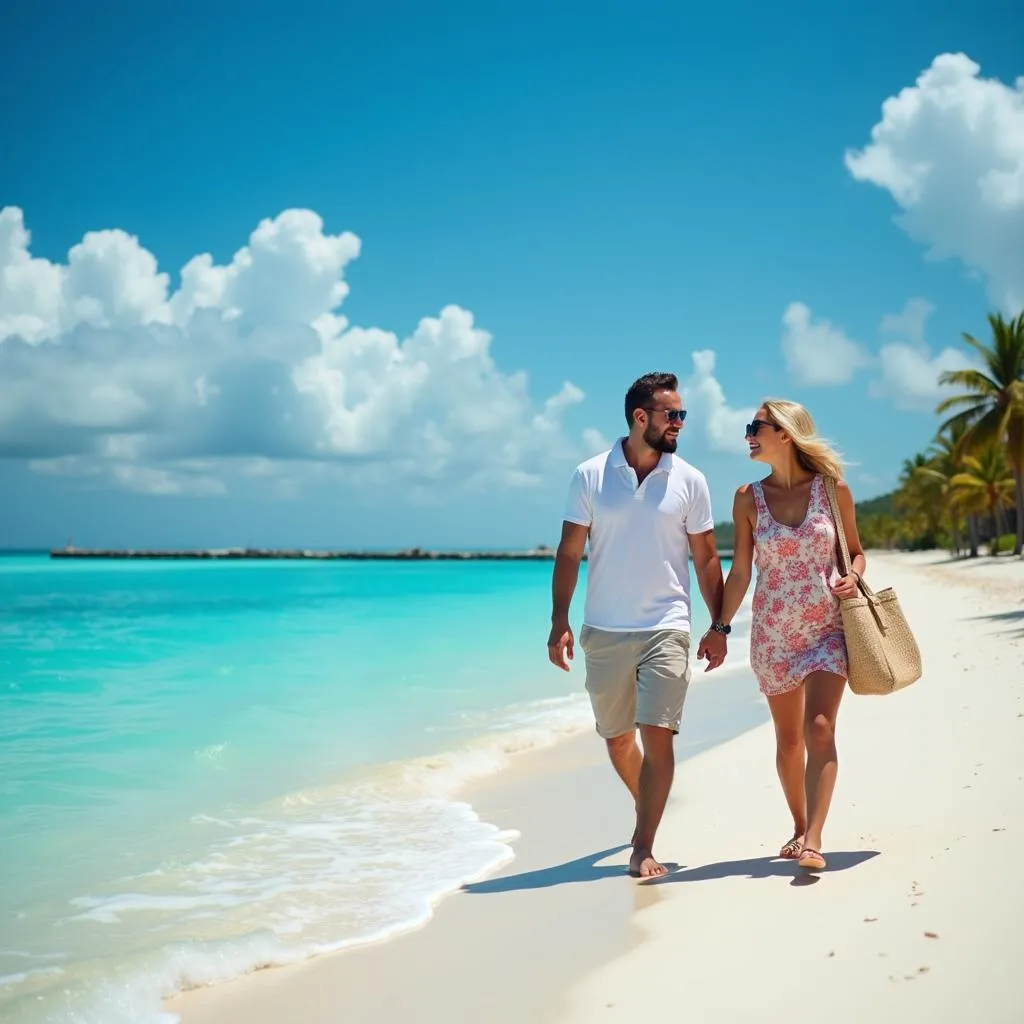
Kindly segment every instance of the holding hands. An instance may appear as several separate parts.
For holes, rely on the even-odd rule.
[[[710,628],[702,637],[696,655],[698,661],[706,659],[708,663],[705,672],[710,671],[720,666],[725,660],[727,653],[727,639],[724,633]]]

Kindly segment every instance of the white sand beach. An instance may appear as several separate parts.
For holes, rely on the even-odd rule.
[[[874,587],[895,586],[923,650],[925,677],[909,689],[887,697],[846,696],[838,721],[840,775],[823,846],[829,869],[815,877],[774,858],[791,825],[775,775],[772,727],[762,726],[680,765],[655,852],[674,867],[666,878],[640,883],[625,875],[631,810],[595,736],[585,735],[532,755],[466,795],[484,818],[522,833],[508,868],[442,902],[426,927],[386,943],[319,958],[297,967],[262,971],[233,983],[188,993],[167,1004],[187,1024],[326,1024],[330,1022],[614,1022],[672,1018],[725,1022],[826,1019],[830,1022],[960,1021],[969,1015],[988,1024],[1024,1020],[1024,992],[1014,971],[1024,960],[1024,891],[1016,877],[1024,858],[1024,562],[1012,558],[953,561],[935,552],[917,555],[869,554],[868,578]]]

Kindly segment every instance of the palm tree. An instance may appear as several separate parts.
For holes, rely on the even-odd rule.
[[[964,509],[985,509],[992,518],[994,534],[997,538],[1006,534],[1005,515],[1004,510],[1013,506],[1015,484],[1003,446],[992,440],[974,454],[963,456],[964,469],[949,481],[954,495],[958,496]]]
[[[1024,312],[1007,322],[1000,314],[990,314],[988,318],[992,333],[992,343],[987,347],[967,333],[963,339],[980,355],[983,368],[947,371],[940,375],[939,384],[958,386],[964,392],[943,400],[936,409],[939,414],[955,409],[961,410],[943,423],[943,427],[964,426],[963,445],[966,451],[977,449],[988,440],[994,440],[1004,446],[1006,457],[1013,471],[1016,514],[1016,537],[1014,553],[1020,556],[1024,550]]]
[[[942,484],[931,471],[931,461],[926,454],[919,453],[912,459],[904,460],[899,480],[899,489],[894,500],[897,510],[905,514],[910,523],[920,523],[920,528],[914,527],[912,533],[924,535],[921,541],[926,548],[933,545],[937,536],[944,509]]]
[[[906,538],[905,524],[895,516],[885,514],[875,517],[875,528],[880,543],[883,548],[890,550],[898,545],[900,541]]]
[[[880,548],[890,550],[902,540],[904,535],[903,524],[900,520],[887,513],[875,513],[864,517],[858,521],[858,530],[862,544],[868,549],[876,549]]]
[[[962,548],[961,539],[962,515],[966,514],[969,539],[969,549],[971,557],[977,557],[978,550],[977,527],[974,514],[963,508],[951,486],[952,478],[963,469],[963,437],[966,427],[961,424],[939,432],[929,450],[928,464],[914,468],[914,474],[922,485],[926,480],[932,485],[933,493],[946,508],[949,516],[952,543],[954,555],[959,556]]]

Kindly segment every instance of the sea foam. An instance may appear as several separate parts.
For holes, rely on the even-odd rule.
[[[164,999],[179,992],[360,944],[381,941],[425,924],[439,900],[468,883],[482,879],[514,859],[510,844],[519,834],[481,820],[472,807],[458,796],[465,785],[505,768],[516,754],[543,747],[592,726],[587,699],[575,695],[522,703],[493,714],[466,715],[458,731],[479,730],[479,737],[447,752],[367,768],[333,785],[293,791],[270,803],[229,816],[194,815],[188,823],[196,856],[123,878],[75,897],[56,927],[79,948],[108,951],[102,956],[80,957],[64,967],[29,967],[8,978],[6,1011],[17,1024],[165,1024],[175,1018],[161,1007]],[[153,937],[126,956],[124,944],[142,935]]]
[[[26,836],[20,880],[8,887],[8,950],[0,950],[0,1018],[13,1024],[167,1024],[163,999],[177,992],[392,936],[424,924],[441,898],[509,863],[516,832],[482,820],[467,800],[466,785],[505,768],[516,755],[594,726],[581,684],[535,662],[537,596],[547,591],[549,570],[542,567],[299,567],[76,567],[74,572],[48,564],[4,577],[15,613],[4,625],[17,686],[7,721],[18,725],[4,767],[32,799],[14,799],[7,819],[9,843]],[[693,690],[715,695],[717,735],[731,731],[729,692],[757,694],[738,674],[746,670],[744,631],[738,618],[727,665],[708,677],[695,662]],[[486,655],[453,659],[442,626],[453,622],[486,641]],[[682,750],[701,742],[702,729],[688,729]],[[575,695],[508,702],[571,688]],[[409,593],[432,594],[430,603],[408,600]]]

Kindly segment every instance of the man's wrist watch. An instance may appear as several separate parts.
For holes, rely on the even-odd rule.
[[[713,622],[711,625],[711,630],[728,636],[731,632],[731,626],[720,622]]]

